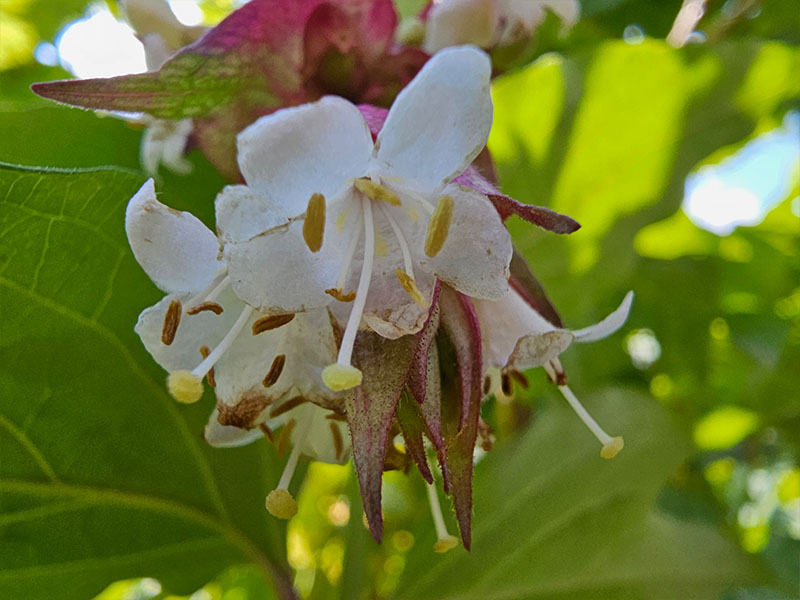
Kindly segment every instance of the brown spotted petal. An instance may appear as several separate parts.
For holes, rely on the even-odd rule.
[[[441,313],[441,327],[437,341],[441,372],[442,416],[447,455],[446,459],[449,485],[464,547],[469,550],[471,542],[473,453],[477,437],[482,393],[481,371],[482,367],[481,348],[481,334],[476,313],[470,299],[443,285],[440,299]]]

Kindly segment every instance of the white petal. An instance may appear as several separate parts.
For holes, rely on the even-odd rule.
[[[248,185],[264,197],[270,206],[283,209],[285,217],[293,217],[303,213],[312,194],[320,193],[330,200],[347,180],[364,175],[373,149],[373,142],[365,120],[357,108],[345,99],[330,96],[313,103],[281,110],[260,119],[238,135],[238,159],[240,168]]]
[[[573,333],[576,342],[590,342],[600,340],[611,335],[621,328],[627,319],[630,311],[634,295],[633,291],[629,291],[618,308],[599,323],[579,330],[574,330]]]
[[[216,236],[200,221],[190,213],[174,211],[157,201],[152,179],[147,181],[129,202],[126,213],[126,230],[128,239],[136,259],[156,285],[163,290],[172,293],[199,292],[206,288],[225,265],[216,259],[219,247]]]
[[[339,266],[338,253],[325,250],[330,244],[324,239],[322,250],[313,254],[307,246],[302,235],[303,221],[295,221],[286,227],[275,230],[242,243],[226,244],[224,250],[233,287],[237,295],[250,305],[272,313],[296,312],[326,306],[332,298],[325,293],[326,289],[335,287]]]
[[[215,202],[216,216],[216,225],[222,242],[242,242],[278,226],[288,224],[283,207],[273,205],[262,196],[246,185],[231,185],[225,187],[218,195]]]
[[[464,171],[486,144],[492,121],[492,106],[489,89],[491,70],[490,60],[486,54],[474,47],[462,46],[443,50],[430,59],[414,79],[397,97],[376,142],[378,162],[386,164],[385,169],[393,175],[420,183],[427,189],[434,189]]]
[[[433,4],[427,17],[424,46],[426,51],[432,54],[446,47],[464,44],[473,44],[480,47],[487,47],[491,45],[497,24],[496,0],[444,0]]]
[[[324,384],[321,377],[322,369],[336,360],[337,347],[330,319],[326,310],[296,314],[293,320],[279,328],[252,335],[252,323],[265,315],[256,313],[232,346],[217,364],[215,377],[217,385],[216,392],[219,402],[229,406],[235,406],[243,400],[249,402],[250,420],[255,419],[258,412],[251,409],[261,403],[272,403],[283,397],[301,395],[310,400],[329,400],[335,396]],[[276,382],[267,389],[262,383],[277,355],[285,356],[284,367]]]
[[[442,193],[454,199],[454,208],[448,235],[442,248],[432,259],[420,251],[422,267],[461,292],[475,298],[494,300],[502,298],[508,289],[509,266],[513,251],[510,236],[495,208],[485,196],[467,188],[450,184]],[[424,248],[425,227],[418,227],[418,249]]]
[[[196,367],[203,359],[199,349],[204,345],[213,349],[230,329],[244,306],[231,292],[227,291],[216,300],[225,308],[221,315],[206,311],[193,315],[186,315],[185,310],[191,307],[184,305],[180,323],[172,343],[168,346],[161,341],[161,335],[166,312],[171,302],[175,300],[186,302],[190,299],[191,295],[176,296],[168,295],[155,305],[146,309],[140,314],[135,330],[150,354],[166,371],[190,370]]]
[[[413,264],[417,286],[426,302],[426,306],[420,306],[402,287],[396,273],[398,268],[404,269],[404,259],[398,239],[389,223],[383,214],[383,210],[390,210],[404,232],[407,244],[415,244],[408,231],[414,232],[418,225],[413,226],[399,222],[409,217],[397,210],[377,205],[373,211],[375,231],[375,252],[366,304],[362,323],[383,337],[394,339],[404,335],[418,332],[426,322],[435,283],[434,277]],[[345,293],[356,289],[363,265],[364,247],[364,237],[362,233],[353,257],[344,288]],[[346,324],[352,304],[335,301],[329,305],[342,326]],[[344,228],[341,234],[349,239],[352,235],[352,228]],[[355,220],[353,215],[349,220]]]
[[[258,428],[248,430],[228,425],[221,425],[218,421],[218,410],[214,409],[205,428],[203,437],[210,446],[217,447],[236,447],[246,445],[263,437],[262,431]]]
[[[494,367],[502,368],[509,366],[521,369],[542,364],[565,349],[573,338],[569,332],[556,328],[535,311],[518,293],[512,289],[499,301],[473,300],[474,305],[481,329],[483,353],[485,368]],[[557,351],[550,352],[550,346]]]
[[[579,20],[581,10],[579,0],[540,0],[541,5],[552,11],[561,19],[562,23],[565,28],[571,28]]]

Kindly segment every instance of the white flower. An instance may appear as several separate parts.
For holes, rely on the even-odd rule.
[[[177,19],[166,0],[123,0],[122,4],[129,22],[144,46],[147,69],[154,72],[159,69],[173,53],[192,42],[205,32],[205,27],[186,27]],[[163,164],[171,170],[179,174],[188,174],[192,169],[192,165],[184,156],[187,144],[193,130],[192,119],[173,120],[159,119],[145,115],[140,119],[146,126],[140,149],[140,160],[146,172],[153,176],[157,175],[159,166]]]
[[[337,348],[330,316],[324,309],[301,314],[265,316],[240,300],[231,289],[224,263],[218,259],[219,246],[216,236],[190,213],[174,211],[157,201],[151,179],[133,196],[126,211],[126,232],[136,260],[159,288],[169,293],[163,300],[142,312],[135,329],[153,358],[169,372],[168,391],[180,402],[196,402],[203,394],[202,378],[207,377],[217,396],[217,406],[206,430],[206,439],[211,445],[227,446],[245,444],[281,426],[289,427],[294,448],[287,470],[292,471],[300,454],[319,461],[338,462],[346,461],[349,438],[343,423],[325,418],[332,413],[308,401],[335,408],[338,398],[322,384],[321,370],[335,358]]]
[[[485,48],[508,45],[530,37],[545,19],[547,10],[552,11],[561,19],[564,28],[571,28],[577,21],[580,14],[580,5],[577,0],[442,0],[434,3],[427,18],[424,48],[430,52],[435,52],[445,47],[469,43]]]
[[[491,68],[487,55],[472,47],[451,48],[434,56],[397,98],[375,142],[358,107],[336,96],[265,116],[238,136],[238,161],[248,186],[227,186],[216,200],[217,224],[235,293],[249,304],[270,312],[295,312],[328,306],[346,326],[337,360],[323,375],[330,389],[347,389],[360,384],[361,373],[350,364],[356,332],[362,323],[388,339],[419,331],[427,319],[436,277],[471,297],[498,299],[505,294],[512,250],[509,235],[491,202],[483,194],[450,182],[467,168],[484,146],[493,120],[489,86]]]
[[[601,456],[612,459],[622,447],[622,437],[610,437],[589,414],[566,384],[566,376],[557,357],[573,342],[583,343],[597,341],[609,336],[618,330],[627,320],[633,300],[633,292],[628,292],[619,307],[599,323],[583,329],[573,330],[556,327],[536,311],[521,293],[512,288],[504,298],[495,302],[475,300],[474,304],[481,330],[484,370],[493,380],[501,371],[504,377],[526,369],[542,366],[578,415],[603,445]]]

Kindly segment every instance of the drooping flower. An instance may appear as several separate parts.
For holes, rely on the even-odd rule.
[[[507,392],[511,376],[519,377],[520,371],[541,366],[577,414],[602,444],[601,457],[611,459],[623,448],[622,436],[613,437],[607,434],[586,410],[566,383],[566,375],[557,356],[574,343],[583,343],[601,340],[616,332],[627,320],[633,300],[633,292],[628,292],[618,308],[597,324],[578,330],[565,329],[558,315],[549,303],[541,287],[521,260],[515,256],[509,292],[499,301],[474,300],[474,304],[482,332],[483,369],[491,382],[485,387],[491,390],[499,387],[492,380],[501,379],[501,387]]]
[[[569,28],[577,22],[580,12],[580,6],[577,0],[435,0],[425,14],[426,20],[424,47],[428,52],[435,52],[446,47],[470,43],[485,48],[503,47],[531,37],[545,19],[547,11],[551,11],[561,19],[564,28]]]
[[[154,359],[169,372],[168,389],[178,402],[190,403],[199,400],[204,391],[202,380],[206,378],[216,394],[217,406],[206,430],[206,439],[213,445],[235,445],[258,439],[262,434],[272,437],[272,431],[282,425],[283,446],[290,442],[294,448],[279,486],[281,503],[273,512],[287,514],[286,488],[300,454],[320,461],[345,462],[350,442],[342,418],[342,399],[322,385],[321,371],[336,355],[336,339],[331,318],[325,309],[299,314],[262,314],[238,298],[231,288],[224,262],[218,259],[219,246],[216,236],[191,214],[172,210],[157,201],[153,183],[150,179],[131,200],[126,211],[126,230],[135,258],[157,286],[169,294],[164,299],[141,313],[135,330]]]
[[[239,164],[248,186],[229,186],[217,197],[217,224],[234,291],[245,302],[269,312],[294,312],[328,306],[345,325],[337,360],[322,373],[330,389],[349,389],[361,383],[361,372],[351,364],[355,339],[362,322],[383,337],[393,339],[420,331],[428,319],[436,278],[471,297],[499,300],[506,292],[512,243],[496,209],[486,195],[452,181],[465,171],[485,145],[493,117],[489,92],[490,64],[487,55],[472,47],[449,48],[432,58],[396,100],[374,142],[367,123],[358,108],[342,98],[331,97],[264,117],[239,135]]]

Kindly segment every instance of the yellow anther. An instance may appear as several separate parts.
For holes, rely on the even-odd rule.
[[[442,248],[448,236],[451,223],[454,206],[454,200],[449,196],[442,196],[439,200],[435,209],[429,221],[425,243],[425,252],[427,256],[434,257]]]
[[[380,200],[394,206],[400,206],[401,202],[396,194],[386,187],[367,178],[359,178],[354,181],[354,185],[356,189],[364,194],[369,198],[373,200]]]
[[[618,436],[613,438],[607,443],[603,447],[601,451],[601,457],[605,459],[612,459],[622,450],[624,446],[624,442],[622,436]]]
[[[414,279],[400,268],[396,268],[396,275],[402,287],[415,302],[422,307],[426,308],[427,304]]]
[[[458,538],[452,535],[449,535],[440,539],[434,544],[434,551],[438,553],[445,553],[454,548],[458,545]]]
[[[309,249],[313,252],[319,251],[322,245],[326,214],[326,208],[325,199],[322,194],[314,193],[309,199],[302,231],[304,239]]]
[[[196,402],[202,397],[204,390],[202,380],[191,372],[186,370],[181,370],[170,373],[167,379],[167,385],[169,392],[176,401],[189,404]]]
[[[325,293],[331,296],[337,300],[341,302],[352,302],[356,296],[356,291],[351,291],[345,294],[342,289],[336,288],[330,288],[325,290]]]
[[[322,374],[322,378],[326,386],[333,391],[338,391],[351,389],[361,384],[362,380],[362,374],[360,370],[350,365],[346,365],[334,363],[324,368]]]
[[[296,515],[298,511],[297,503],[287,489],[275,489],[267,495],[265,503],[267,511],[277,518],[284,519],[289,519]]]

